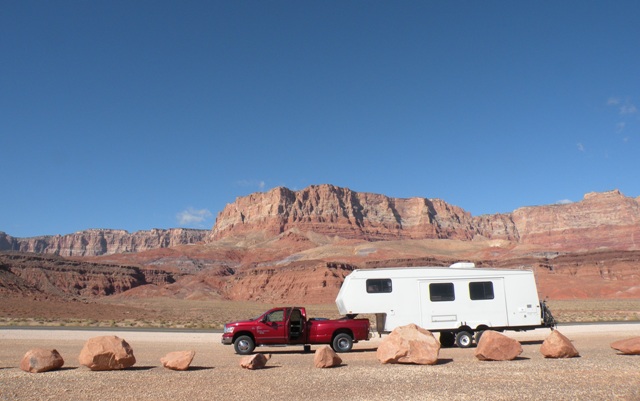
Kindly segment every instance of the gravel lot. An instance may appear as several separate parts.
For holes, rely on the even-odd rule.
[[[522,342],[524,351],[519,360],[503,362],[482,362],[475,358],[473,349],[450,348],[441,350],[438,364],[433,366],[401,365],[382,365],[377,361],[375,352],[379,339],[358,343],[350,354],[342,354],[343,366],[329,369],[318,369],[313,366],[313,354],[302,353],[301,347],[279,348],[258,348],[259,352],[273,354],[265,370],[249,371],[239,367],[240,356],[234,354],[232,347],[219,344],[220,334],[213,333],[0,329],[0,400],[103,400],[182,400],[259,398],[264,400],[299,399],[342,400],[346,399],[407,400],[425,399],[434,400],[542,400],[640,400],[640,356],[620,356],[608,346],[612,341],[640,335],[640,324],[628,324],[561,326],[559,330],[573,341],[582,357],[562,360],[545,359],[539,352],[540,345],[550,331],[546,330],[507,334]],[[127,340],[134,350],[137,362],[133,368],[123,371],[93,372],[78,364],[77,358],[86,339],[100,335],[117,335]],[[38,374],[25,373],[18,368],[21,359],[27,350],[35,347],[56,348],[66,361],[62,370]],[[177,372],[164,369],[158,360],[170,351],[195,349],[196,355],[189,371]]]

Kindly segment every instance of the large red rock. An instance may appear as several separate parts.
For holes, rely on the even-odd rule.
[[[640,337],[635,337],[626,339],[616,341],[610,344],[610,347],[621,352],[622,354],[629,355],[640,355]]]
[[[523,351],[521,344],[516,340],[492,330],[488,330],[483,333],[475,351],[475,355],[479,360],[492,361],[499,361],[512,360],[518,357]]]
[[[91,338],[86,342],[79,356],[79,363],[94,371],[114,370],[125,369],[134,365],[136,361],[133,351],[129,344],[123,339],[116,336],[100,336]]]
[[[176,370],[183,371],[189,369],[191,363],[195,355],[195,351],[191,350],[186,351],[178,351],[170,352],[160,359],[161,362],[164,367],[172,370]]]
[[[547,358],[570,358],[579,356],[579,352],[568,338],[562,334],[557,330],[553,330],[550,334],[544,341],[539,351]]]
[[[317,349],[314,355],[314,366],[318,368],[327,368],[331,367],[338,366],[342,363],[342,359],[337,354],[329,345],[323,345]]]
[[[440,347],[439,341],[434,337],[432,333],[413,324],[398,327],[382,340],[377,350],[377,358],[382,363],[406,363],[426,365],[433,365],[437,363]]]
[[[64,361],[61,355],[54,348],[53,350],[38,348],[27,351],[20,363],[20,369],[26,372],[35,373],[39,373],[59,369],[64,365]]]
[[[252,370],[261,369],[265,367],[268,361],[271,357],[270,353],[266,355],[264,354],[258,353],[256,354],[250,355],[243,357],[240,361],[240,366],[246,369]]]

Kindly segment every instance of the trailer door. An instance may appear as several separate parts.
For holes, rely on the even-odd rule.
[[[422,327],[429,329],[452,328],[457,326],[459,312],[459,307],[456,301],[456,290],[453,281],[441,280],[443,281],[420,281],[420,301],[422,320]]]

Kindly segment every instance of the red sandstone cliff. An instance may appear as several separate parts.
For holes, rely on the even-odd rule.
[[[392,198],[382,195],[358,192],[330,185],[309,186],[301,191],[292,191],[281,186],[264,193],[255,193],[245,197],[240,197],[233,203],[226,206],[218,215],[210,239],[214,241],[229,236],[240,236],[259,231],[274,236],[292,228],[351,239],[362,239],[371,241],[399,239],[436,238],[445,238],[465,240],[472,239],[474,232],[471,215],[462,209],[437,199],[415,198],[404,199]]]
[[[467,211],[438,199],[415,198],[401,199],[375,194],[361,193],[330,185],[319,185],[295,191],[280,187],[264,193],[256,193],[240,198],[225,207],[219,214],[208,241],[260,232],[268,236],[275,236],[290,229],[346,238],[372,241],[412,239],[451,239],[455,240],[496,239],[522,244],[538,245],[552,250],[573,251],[593,250],[601,248],[627,250],[640,249],[640,204],[638,199],[626,197],[618,191],[587,194],[581,202],[520,208],[511,213],[472,217]]]
[[[194,244],[201,241],[208,235],[209,231],[202,230],[176,228],[174,229],[155,229],[130,233],[124,230],[104,229],[92,229],[65,235],[44,236],[25,238],[14,238],[0,231],[0,251],[14,251],[44,254],[54,254],[62,256],[93,256],[144,251],[152,249],[165,248],[185,244]]]

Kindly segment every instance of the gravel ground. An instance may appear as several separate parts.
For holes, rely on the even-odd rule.
[[[329,369],[318,369],[313,366],[313,354],[301,353],[301,347],[279,348],[258,348],[259,352],[273,354],[265,370],[249,371],[239,367],[240,356],[234,354],[233,347],[219,344],[220,334],[212,333],[125,332],[73,330],[28,330],[0,329],[0,400],[80,400],[99,399],[122,400],[182,400],[259,398],[265,400],[295,399],[352,400],[374,399],[379,400],[427,399],[432,400],[542,400],[640,400],[640,356],[620,356],[608,346],[612,341],[640,335],[640,324],[562,326],[558,329],[573,341],[582,357],[562,360],[545,359],[539,352],[540,344],[548,334],[548,330],[538,330],[525,333],[506,333],[523,343],[524,352],[518,360],[502,362],[482,362],[475,358],[473,349],[446,348],[441,350],[438,364],[433,366],[401,365],[382,365],[377,361],[375,352],[379,339],[356,344],[354,352],[342,354],[343,366]],[[77,358],[86,338],[107,334],[119,336],[127,340],[133,349],[138,362],[133,368],[121,371],[93,372],[78,364]],[[62,370],[37,374],[24,373],[17,367],[27,350],[35,347],[56,348],[66,361]],[[196,355],[189,371],[182,372],[170,371],[161,366],[159,359],[168,352],[195,349]]]

